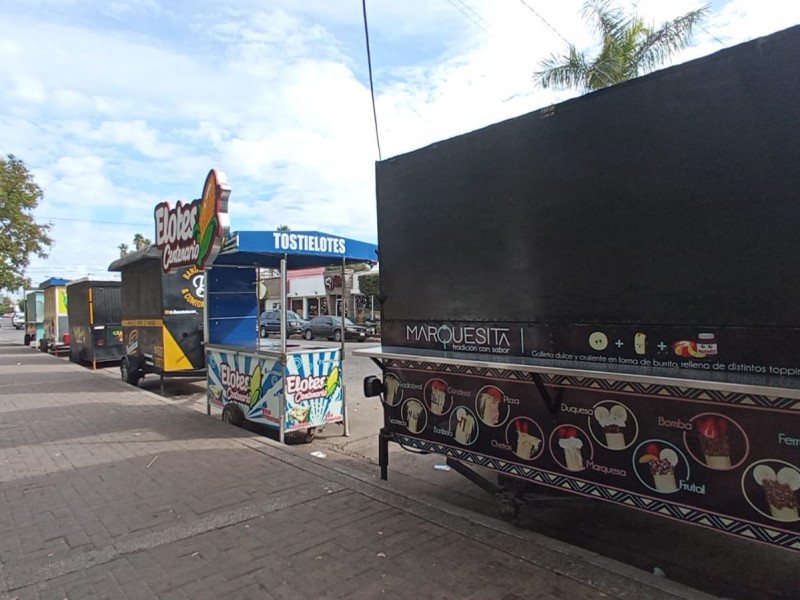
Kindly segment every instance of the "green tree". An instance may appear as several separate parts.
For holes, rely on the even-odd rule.
[[[147,247],[152,243],[150,239],[146,238],[143,234],[139,233],[135,233],[133,240],[133,244],[137,251],[143,249]]]
[[[360,291],[365,297],[374,296],[377,300],[380,295],[380,289],[379,274],[375,274],[361,275],[358,282]]]
[[[126,256],[129,252],[129,248],[127,244],[121,243],[118,247],[118,248],[120,252],[120,258]]]
[[[291,231],[290,227],[289,226],[284,224],[277,227],[277,231]]]
[[[13,155],[9,154],[4,158],[0,156],[0,289],[16,289],[30,285],[30,281],[24,275],[32,254],[46,259],[48,250],[52,245],[52,241],[48,234],[51,224],[43,225],[37,224],[31,212],[36,208],[43,197],[43,193],[24,163]]]
[[[612,5],[611,0],[588,0],[583,7],[583,18],[594,24],[595,32],[599,37],[600,50],[595,58],[589,58],[571,43],[566,54],[554,54],[540,62],[541,70],[534,73],[534,81],[539,87],[560,89],[577,88],[586,91],[593,91],[631,79],[659,68],[678,52],[688,46],[694,29],[707,14],[709,5],[687,13],[659,26],[648,24],[635,14],[628,14],[620,8]]]

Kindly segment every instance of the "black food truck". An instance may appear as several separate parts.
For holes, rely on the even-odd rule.
[[[162,377],[199,377],[205,375],[205,358],[203,342],[204,320],[204,271],[192,266],[179,268],[164,273],[161,264],[161,252],[154,244],[115,260],[109,267],[109,271],[120,271],[122,278],[122,322],[124,350],[120,365],[122,380],[136,386],[145,374],[156,374]]]
[[[88,276],[69,282],[66,287],[70,335],[70,361],[80,363],[91,363],[94,369],[100,362],[111,362],[119,360],[124,353],[122,326],[121,280]]]
[[[378,450],[382,477],[387,476],[389,442],[414,451],[441,454],[458,471],[480,482],[476,465],[496,472],[498,481],[483,480],[499,493],[505,514],[514,514],[521,484],[577,494],[792,550],[800,550],[800,289],[795,262],[800,253],[800,75],[800,26],[377,163],[376,178],[383,346],[358,352],[379,362],[384,376],[365,380],[365,394],[382,396],[385,417]]]

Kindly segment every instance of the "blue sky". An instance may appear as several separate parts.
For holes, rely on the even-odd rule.
[[[28,275],[35,284],[51,276],[70,278],[104,274],[122,242],[130,244],[137,231],[153,239],[152,210],[157,203],[197,198],[209,168],[224,170],[231,186],[230,213],[233,229],[273,229],[284,223],[296,230],[312,229],[375,242],[374,162],[377,158],[360,1],[316,0],[4,0],[0,32],[0,154],[13,154],[25,161],[46,193],[35,214],[41,222],[50,222],[55,243],[48,259],[33,259]],[[530,78],[542,58],[565,48],[563,37],[587,49],[593,40],[580,15],[581,0],[367,0],[381,147],[384,159],[573,97],[575,92],[539,91]],[[716,0],[693,46],[673,62],[692,59],[800,23],[800,3],[780,0]],[[696,0],[638,0],[637,11],[658,23],[703,5]]]

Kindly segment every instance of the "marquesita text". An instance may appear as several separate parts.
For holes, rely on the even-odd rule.
[[[422,341],[440,344],[446,348],[452,346],[468,346],[496,348],[510,348],[509,328],[504,328],[485,326],[413,325],[415,326],[406,326],[406,340],[417,342]]]

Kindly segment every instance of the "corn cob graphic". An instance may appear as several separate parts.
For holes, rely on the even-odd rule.
[[[250,379],[249,389],[250,401],[250,408],[253,408],[257,404],[261,397],[261,393],[262,379],[263,381],[261,366],[257,365]]]
[[[219,231],[219,222],[217,214],[218,208],[218,186],[216,173],[213,169],[207,176],[196,222],[193,231],[193,236],[199,246],[199,251],[196,266],[202,267],[209,253],[215,237]]]
[[[325,384],[327,397],[332,397],[334,393],[337,389],[340,384],[340,372],[338,366],[335,366],[326,378],[326,382]]]

